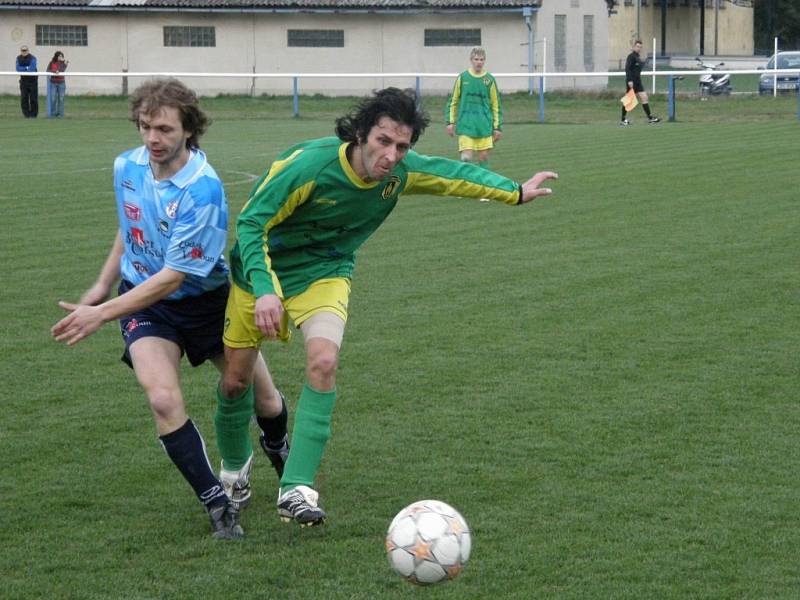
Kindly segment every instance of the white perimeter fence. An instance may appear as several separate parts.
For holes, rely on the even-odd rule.
[[[93,79],[116,78],[121,80],[119,93],[126,95],[139,81],[155,77],[174,77],[185,80],[214,78],[226,80],[233,79],[250,81],[250,90],[255,90],[255,82],[260,79],[286,80],[286,93],[292,95],[294,115],[299,116],[299,103],[302,81],[318,79],[346,79],[367,80],[363,85],[363,94],[390,85],[403,88],[414,88],[420,99],[424,94],[424,80],[445,78],[452,81],[459,74],[455,73],[221,73],[175,72],[124,72],[73,72],[61,73],[37,72],[38,77],[65,76],[67,81],[74,78],[87,78],[90,83]],[[544,108],[548,80],[573,79],[573,87],[597,91],[606,91],[609,78],[625,78],[625,72],[529,72],[505,73],[491,72],[495,79],[518,78],[528,79],[528,92],[539,96],[539,120],[544,122]],[[782,90],[781,76],[800,76],[800,71],[789,69],[761,69],[727,70],[719,68],[713,71],[703,70],[655,70],[655,60],[651,70],[642,72],[642,78],[652,80],[652,93],[658,93],[656,84],[658,77],[667,81],[666,92],[669,98],[669,118],[674,119],[675,79],[687,77],[701,77],[706,73],[738,75],[755,74],[772,76],[773,96]],[[0,71],[0,77],[20,77],[21,73],[14,71]],[[798,103],[798,119],[800,119],[800,90],[793,82],[790,87],[797,89]],[[600,79],[592,85],[576,85],[578,81],[589,81]],[[619,90],[621,95],[625,88],[624,82],[620,82]],[[241,86],[229,93],[240,93]],[[197,86],[198,90],[202,96],[202,86]],[[555,86],[563,90],[564,86]],[[48,93],[50,87],[48,78]]]

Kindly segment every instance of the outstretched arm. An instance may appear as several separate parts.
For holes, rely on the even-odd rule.
[[[523,204],[531,201],[538,197],[548,195],[552,193],[552,189],[544,187],[540,187],[542,183],[548,180],[554,180],[558,179],[558,174],[550,171],[537,172],[531,179],[530,179],[521,186],[522,195],[518,204]]]
[[[51,327],[51,335],[58,341],[64,341],[69,345],[73,345],[97,331],[105,323],[144,308],[166,297],[179,288],[186,274],[165,267],[153,276],[127,293],[106,301],[112,287],[119,277],[120,271],[119,262],[124,249],[119,231],[114,244],[94,285],[85,293],[77,304],[61,301],[58,306],[71,313]]]
[[[58,306],[71,313],[53,326],[51,334],[57,342],[64,341],[69,345],[73,345],[97,331],[101,326],[110,321],[135,312],[153,304],[166,297],[179,288],[185,277],[184,273],[164,267],[159,272],[128,292],[95,306],[60,301]]]

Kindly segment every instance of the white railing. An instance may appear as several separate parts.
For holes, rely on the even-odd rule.
[[[458,73],[417,73],[411,72],[389,73],[251,73],[185,72],[159,72],[155,71],[141,72],[91,72],[72,71],[68,73],[35,72],[38,77],[66,76],[67,80],[73,77],[106,78],[140,79],[156,77],[235,79],[284,79],[292,81],[292,89],[294,116],[299,116],[300,81],[306,79],[413,79],[418,97],[422,97],[424,79],[445,78],[452,80]],[[530,90],[533,95],[532,81],[538,80],[539,110],[540,121],[544,121],[544,99],[547,80],[561,78],[604,78],[625,77],[625,73],[618,71],[608,72],[513,72],[509,73],[491,72],[495,78],[523,78],[531,80]],[[711,71],[700,69],[689,70],[650,70],[642,74],[653,79],[653,93],[657,93],[656,78],[666,78],[670,83],[667,88],[670,104],[674,103],[674,79],[681,77],[699,77]],[[773,76],[773,95],[777,94],[777,79],[779,75],[800,75],[800,70],[796,69],[717,69],[712,72],[721,75],[767,74]],[[13,71],[0,71],[0,76],[23,76],[28,73]],[[800,118],[800,89],[798,95],[798,118]]]

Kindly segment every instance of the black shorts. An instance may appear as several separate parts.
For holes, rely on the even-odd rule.
[[[634,92],[638,93],[646,91],[645,90],[645,89],[640,78],[638,79],[630,80],[628,80],[633,82],[633,88]],[[626,84],[626,91],[628,90],[627,85],[627,81]]]
[[[163,300],[119,320],[121,332],[125,343],[125,350],[121,359],[132,368],[129,347],[135,341],[144,337],[157,337],[169,340],[177,344],[181,350],[181,356],[185,353],[192,366],[198,366],[206,360],[223,354],[224,350],[222,339],[226,305],[230,287],[228,283],[198,296],[188,297],[177,300]],[[120,283],[118,291],[120,295],[135,287],[130,283],[124,280]]]

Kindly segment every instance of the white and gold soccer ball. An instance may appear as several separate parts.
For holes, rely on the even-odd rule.
[[[386,537],[386,547],[388,559],[392,568],[409,582],[419,585],[431,585],[455,578],[461,571],[469,559],[471,548],[471,533],[465,520],[454,508],[443,502],[435,500],[422,500],[409,505],[398,513],[390,524]]]

